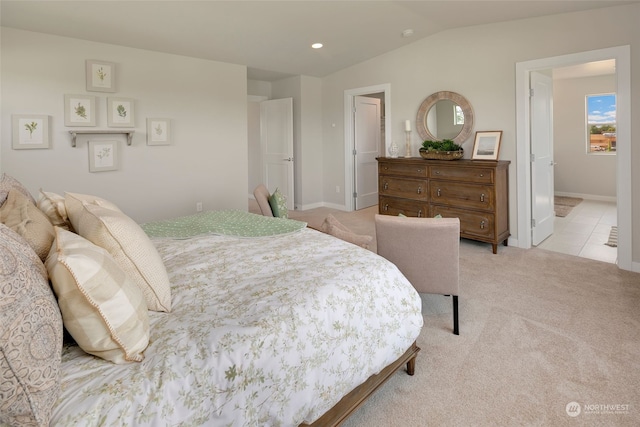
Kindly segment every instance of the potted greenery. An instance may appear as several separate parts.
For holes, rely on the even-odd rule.
[[[426,159],[449,160],[455,160],[463,157],[463,148],[452,140],[448,139],[444,139],[442,140],[427,140],[423,142],[422,146],[419,150],[421,157]]]

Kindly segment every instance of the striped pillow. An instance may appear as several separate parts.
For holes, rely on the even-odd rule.
[[[149,344],[149,324],[148,311],[142,293],[115,262],[108,252],[80,236],[56,226],[55,231],[55,240],[45,264],[56,295],[65,327],[83,350],[91,354],[118,364],[133,361],[140,361],[144,359],[143,352]]]

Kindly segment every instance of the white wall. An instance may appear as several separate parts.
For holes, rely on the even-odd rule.
[[[432,93],[443,90],[458,92],[470,101],[475,113],[474,131],[503,130],[500,160],[511,160],[509,201],[510,211],[510,229],[513,237],[517,239],[516,148],[516,119],[515,64],[519,62],[615,46],[631,45],[632,71],[640,68],[640,4],[624,6],[458,29],[441,33],[335,73],[323,79],[324,203],[343,205],[343,199],[333,191],[336,185],[344,185],[344,130],[343,107],[344,91],[387,83],[391,85],[391,101],[387,108],[392,117],[392,139],[404,141],[403,122],[409,118],[414,122],[420,103]],[[640,135],[640,73],[632,72],[632,135]],[[633,212],[640,212],[640,171],[636,167],[632,177]],[[640,216],[635,214],[633,228],[633,250],[635,261],[640,259]],[[640,150],[635,136],[632,142],[633,164],[640,164]],[[466,158],[470,155],[473,143],[473,136],[463,145]],[[596,22],[607,31],[595,31],[587,23]],[[414,132],[414,151],[421,143]]]
[[[585,99],[587,94],[615,93],[616,89],[615,75],[567,79],[557,79],[553,81],[554,129],[554,160],[557,164],[554,171],[555,177],[555,193],[583,195],[589,195],[595,198],[603,198],[616,199],[616,156],[609,154],[588,154],[586,150],[587,145]]]
[[[20,179],[36,197],[39,188],[59,193],[66,191],[96,194],[114,202],[134,219],[140,222],[195,213],[196,201],[202,201],[204,209],[228,208],[247,210],[247,90],[246,67],[228,64],[12,29],[2,27],[1,100],[1,125],[0,170]],[[135,98],[136,127],[132,146],[126,146],[122,136],[119,147],[120,168],[116,172],[88,173],[88,146],[86,137],[78,140],[77,148],[71,148],[69,128],[64,126],[63,94],[88,94],[97,96],[98,126],[84,129],[106,129],[106,97],[111,96]],[[12,150],[11,145],[11,114],[45,114],[51,116],[51,148],[42,150]],[[86,91],[85,84],[85,59],[96,59],[117,63],[117,93],[110,94]],[[171,118],[174,143],[169,146],[146,146],[146,121],[148,117]]]

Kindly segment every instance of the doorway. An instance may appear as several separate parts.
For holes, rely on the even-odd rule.
[[[541,70],[551,69],[584,63],[614,59],[616,63],[616,91],[618,98],[617,115],[618,127],[616,165],[617,222],[618,226],[618,268],[632,270],[631,237],[631,167],[630,146],[631,126],[630,103],[630,46],[617,47],[579,53],[518,63],[516,65],[517,155],[517,194],[522,195],[517,201],[518,221],[517,227],[518,235],[516,246],[529,249],[532,244],[531,230],[532,226],[532,208],[533,202],[531,188],[531,126],[529,98],[529,83],[531,73]]]
[[[356,204],[355,191],[357,178],[354,157],[354,151],[356,147],[355,138],[355,120],[354,107],[357,97],[362,96],[374,97],[381,100],[383,117],[381,121],[381,142],[379,155],[386,153],[386,146],[391,137],[390,116],[390,84],[378,85],[349,90],[345,91],[344,99],[345,147],[345,179],[344,204],[346,211],[352,211],[356,209]],[[377,189],[377,178],[371,178],[375,180],[373,184]]]

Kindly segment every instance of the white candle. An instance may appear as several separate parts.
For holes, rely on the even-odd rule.
[[[411,125],[410,120],[406,120],[405,123],[405,130],[407,131],[411,131]]]

